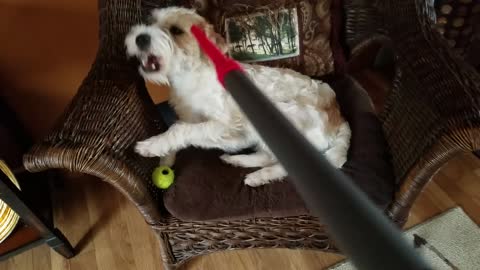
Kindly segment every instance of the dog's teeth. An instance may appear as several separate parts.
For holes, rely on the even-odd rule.
[[[151,65],[151,69],[154,70],[156,69],[155,65],[153,62]]]

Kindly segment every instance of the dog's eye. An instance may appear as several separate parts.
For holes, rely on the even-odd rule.
[[[184,33],[184,31],[178,27],[176,26],[171,26],[169,30],[172,35],[180,35]]]

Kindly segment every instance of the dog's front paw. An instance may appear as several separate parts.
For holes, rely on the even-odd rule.
[[[137,144],[135,146],[135,152],[142,156],[147,157],[153,157],[158,156],[154,153],[153,149],[152,144],[153,143],[148,140],[143,141],[137,142]]]
[[[167,148],[165,143],[162,143],[162,140],[157,137],[153,137],[146,140],[138,142],[135,146],[135,152],[136,152],[142,156],[147,157],[161,157],[167,155],[169,151],[169,149]]]

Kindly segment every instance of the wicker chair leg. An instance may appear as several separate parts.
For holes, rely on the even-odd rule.
[[[447,137],[442,137],[431,149],[411,170],[404,183],[400,187],[400,189],[397,193],[395,200],[391,205],[386,214],[398,225],[402,227],[408,219],[410,211],[416,199],[423,190],[426,185],[443,166],[445,164],[460,154],[468,152],[466,148],[453,144],[451,138]]]
[[[159,242],[161,258],[162,258],[163,265],[165,270],[174,270],[178,269],[178,268],[181,263],[178,263],[173,254],[171,246],[168,240],[168,234],[163,232],[159,232],[158,230],[154,230],[156,233],[157,238]]]

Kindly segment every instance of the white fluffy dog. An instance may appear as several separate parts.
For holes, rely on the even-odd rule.
[[[214,66],[202,52],[190,31],[190,27],[194,24],[202,28],[210,39],[223,51],[227,52],[227,45],[222,37],[213,31],[213,27],[192,10],[173,7],[153,11],[154,22],[149,25],[137,25],[132,28],[125,41],[128,55],[137,57],[141,63],[139,71],[146,80],[161,84],[166,83],[171,86],[171,95],[169,101],[179,117],[179,121],[173,125],[164,133],[137,143],[135,149],[140,155],[149,157],[156,156],[163,157],[164,164],[173,165],[175,152],[190,146],[205,148],[218,148],[228,152],[233,152],[256,145],[256,152],[248,155],[232,155],[226,154],[220,157],[224,162],[240,167],[261,167],[261,169],[247,175],[244,183],[251,186],[257,186],[285,178],[287,174],[229,94],[217,80]],[[300,74],[291,70],[244,64],[243,67],[248,75],[264,93],[294,124],[319,151],[324,153],[333,166],[340,168],[346,161],[351,133],[348,123],[342,118],[333,91],[327,84]]]

